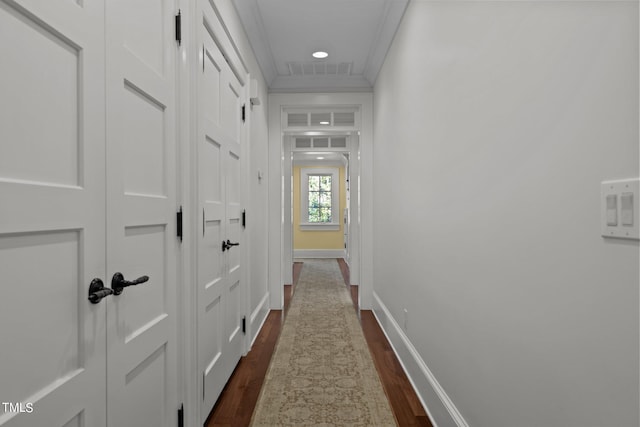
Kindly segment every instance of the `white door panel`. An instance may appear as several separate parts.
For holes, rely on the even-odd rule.
[[[0,268],[5,288],[0,304],[0,341],[6,344],[0,354],[0,397],[12,406],[0,405],[0,426],[56,427],[61,426],[107,427],[175,426],[177,405],[177,268],[178,242],[175,236],[176,189],[175,58],[176,47],[172,30],[176,1],[119,1],[0,0],[0,201]],[[129,281],[146,274],[150,280],[93,304],[88,301],[89,283],[98,277],[108,289],[115,272],[122,272]]]
[[[4,343],[0,361],[0,394],[2,401],[23,406],[0,408],[0,426],[28,426],[105,425],[105,304],[92,305],[87,299],[89,283],[95,278],[104,278],[105,240],[104,167],[104,46],[102,4],[98,0],[81,6],[70,1],[0,1],[0,142],[0,269],[3,275],[3,294],[0,302],[0,342]]]
[[[201,205],[200,219],[202,227],[198,245],[198,365],[202,373],[203,389],[202,422],[206,419],[242,354],[244,342],[242,327],[245,291],[242,276],[241,250],[235,246],[223,250],[223,242],[243,243],[243,232],[241,222],[241,169],[242,161],[241,140],[242,134],[241,107],[245,89],[235,76],[214,38],[213,31],[215,15],[208,1],[199,1],[199,11],[203,24],[199,31],[202,50],[202,68],[198,83],[199,102],[198,122],[199,198]]]
[[[226,260],[228,276],[227,285],[227,297],[225,327],[225,336],[229,345],[228,353],[231,357],[227,368],[231,374],[236,365],[238,360],[242,353],[242,341],[243,335],[241,331],[242,323],[243,306],[242,267],[242,248],[234,246],[227,251]],[[227,169],[226,176],[226,231],[227,239],[234,243],[240,243],[242,239],[242,233],[240,197],[241,160],[240,144],[231,143],[228,148],[226,165]],[[239,112],[240,106],[239,102],[235,102]],[[240,124],[240,116],[235,118]]]
[[[177,356],[176,315],[177,279],[176,273],[177,243],[175,236],[176,188],[175,93],[175,43],[172,32],[164,30],[173,26],[174,1],[155,2],[126,0],[107,3],[107,280],[119,271],[129,281],[148,275],[148,282],[124,288],[122,294],[111,297],[108,307],[108,426],[174,426],[177,407]]]

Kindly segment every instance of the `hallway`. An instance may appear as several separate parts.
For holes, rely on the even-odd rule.
[[[293,0],[0,0],[0,344],[0,427],[198,427],[210,423],[248,422],[279,335],[300,267],[296,257],[340,259],[375,364],[399,424],[443,427],[639,427],[640,419],[640,0],[577,1]]]
[[[273,311],[269,316],[251,351],[240,361],[205,425],[206,427],[223,426],[243,427],[249,425],[267,369],[283,323],[281,311]],[[390,403],[398,426],[424,426],[431,427],[428,417],[377,322],[371,310],[361,310],[359,314],[362,328],[377,370],[384,387],[385,393]],[[357,297],[357,286],[349,286],[349,269],[343,259],[336,260],[344,279],[344,284],[353,298],[353,306],[358,314]],[[297,262],[294,267],[294,282],[288,293],[295,289],[300,272],[304,267],[303,262]],[[290,305],[290,297],[287,297],[284,309],[285,317]]]

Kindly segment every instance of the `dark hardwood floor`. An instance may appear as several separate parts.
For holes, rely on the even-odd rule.
[[[294,262],[292,274],[293,276],[293,284],[284,284],[284,305],[285,317],[288,310],[291,299],[295,291],[295,286],[296,286],[302,269],[303,263],[301,262]]]
[[[350,273],[349,268],[347,264],[344,259],[341,258],[337,260],[343,277],[344,282],[347,288],[350,292],[353,304],[357,311],[359,305],[358,294],[359,289],[357,284],[351,284],[350,279]]]
[[[283,318],[281,310],[272,310],[269,314],[261,331],[255,341],[251,350],[246,356],[242,357],[235,370],[221,394],[205,425],[209,427],[216,426],[248,426],[260,392],[280,331]]]
[[[204,427],[241,427],[249,425],[281,328],[284,317],[281,310],[271,310],[261,331],[256,339],[250,352],[242,358],[221,394]],[[420,426],[433,427],[429,419],[384,334],[378,324],[371,310],[360,310],[360,317],[363,331],[387,396],[399,426]],[[285,316],[287,311],[303,266],[302,262],[293,264],[293,284],[285,286]],[[358,287],[350,284],[348,265],[342,260],[338,260],[345,284],[350,289],[355,309],[358,310]]]
[[[422,405],[410,383],[404,371],[371,310],[361,310],[360,318],[364,334],[373,358],[373,360],[399,426],[420,426],[433,427]]]

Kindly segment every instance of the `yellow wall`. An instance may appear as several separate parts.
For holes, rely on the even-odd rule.
[[[326,166],[294,166],[293,171],[293,245],[294,249],[344,249],[343,222],[343,211],[346,207],[346,196],[345,167],[339,166],[339,200],[338,221],[340,225],[339,230],[333,231],[304,231],[300,230],[300,186],[301,168],[326,168]]]

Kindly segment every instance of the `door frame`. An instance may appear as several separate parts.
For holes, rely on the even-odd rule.
[[[176,103],[178,114],[176,130],[178,141],[178,168],[177,199],[178,209],[182,206],[183,236],[177,274],[179,280],[178,313],[178,343],[181,349],[178,353],[178,396],[183,405],[185,425],[196,425],[199,421],[199,405],[197,389],[197,331],[196,327],[197,311],[197,290],[195,286],[196,274],[196,253],[197,243],[194,232],[195,225],[194,216],[197,210],[189,208],[197,205],[197,193],[195,185],[197,181],[197,156],[195,150],[196,146],[191,142],[197,134],[194,115],[197,110],[197,97],[196,87],[192,82],[198,69],[196,56],[191,51],[195,46],[195,24],[196,8],[194,3],[188,0],[177,0],[182,20],[182,40],[178,50],[176,72],[176,84],[177,96]]]
[[[359,197],[352,197],[352,203],[358,203],[359,218],[352,218],[352,226],[358,224],[360,239],[351,246],[359,245],[360,263],[354,272],[359,281],[359,308],[364,309],[371,309],[373,288],[373,129],[373,94],[369,92],[357,93],[274,93],[269,95],[269,171],[268,244],[269,252],[268,256],[269,274],[268,280],[270,309],[280,309],[284,306],[284,286],[291,266],[288,257],[289,251],[287,247],[288,227],[286,220],[290,206],[285,205],[287,186],[285,182],[291,178],[286,169],[286,139],[283,124],[284,111],[289,108],[348,107],[357,107],[361,118],[359,133],[359,149],[356,157],[359,161],[359,172],[351,182],[352,191],[356,191]]]
[[[329,148],[325,150],[321,148],[297,149],[293,146],[295,138],[299,136],[305,136],[304,132],[294,131],[292,132],[285,132],[284,139],[285,160],[284,165],[285,184],[284,199],[284,246],[283,251],[284,281],[287,285],[293,282],[292,269],[286,266],[292,266],[295,259],[295,250],[293,241],[294,231],[296,225],[293,220],[293,214],[294,208],[293,179],[294,153],[339,153],[348,155],[345,170],[349,175],[345,177],[349,184],[358,180],[359,161],[358,157],[359,145],[358,131],[314,132],[314,136],[342,136],[348,138],[347,148]],[[351,251],[351,257],[349,259],[347,249],[343,250],[344,258],[353,274],[350,281],[355,285],[359,284],[360,261],[359,256],[359,227],[355,223],[358,213],[358,185],[350,186],[349,192],[348,207],[350,216],[354,222],[353,227],[348,230],[348,246]],[[339,222],[343,223],[343,211],[338,209]],[[322,165],[322,161],[312,163]],[[336,167],[332,162],[329,167]]]
[[[202,390],[203,385],[198,363],[198,293],[197,280],[198,236],[201,231],[199,219],[198,160],[198,89],[199,73],[202,69],[201,47],[199,43],[199,32],[202,20],[198,16],[198,3],[190,0],[177,0],[180,9],[182,22],[182,38],[176,75],[177,80],[179,117],[177,127],[179,142],[179,153],[180,177],[178,198],[183,210],[183,241],[178,276],[182,282],[180,286],[180,306],[179,343],[184,346],[178,357],[180,367],[179,384],[181,401],[184,405],[184,425],[201,425]],[[210,3],[216,13],[217,29],[216,37],[227,59],[243,77],[247,88],[251,78],[246,62],[238,48],[238,41],[233,39],[231,32],[222,18],[226,11],[220,11],[217,0]],[[249,90],[244,90],[243,100],[246,106],[246,121],[243,125],[240,136],[244,151],[241,175],[242,203],[244,209],[249,207],[249,192],[250,130],[251,122]],[[250,306],[250,278],[248,246],[239,246],[245,265],[242,278],[245,284],[242,298],[245,316]],[[249,331],[243,338],[243,355],[250,349]],[[244,241],[251,242],[250,228],[244,229]]]

